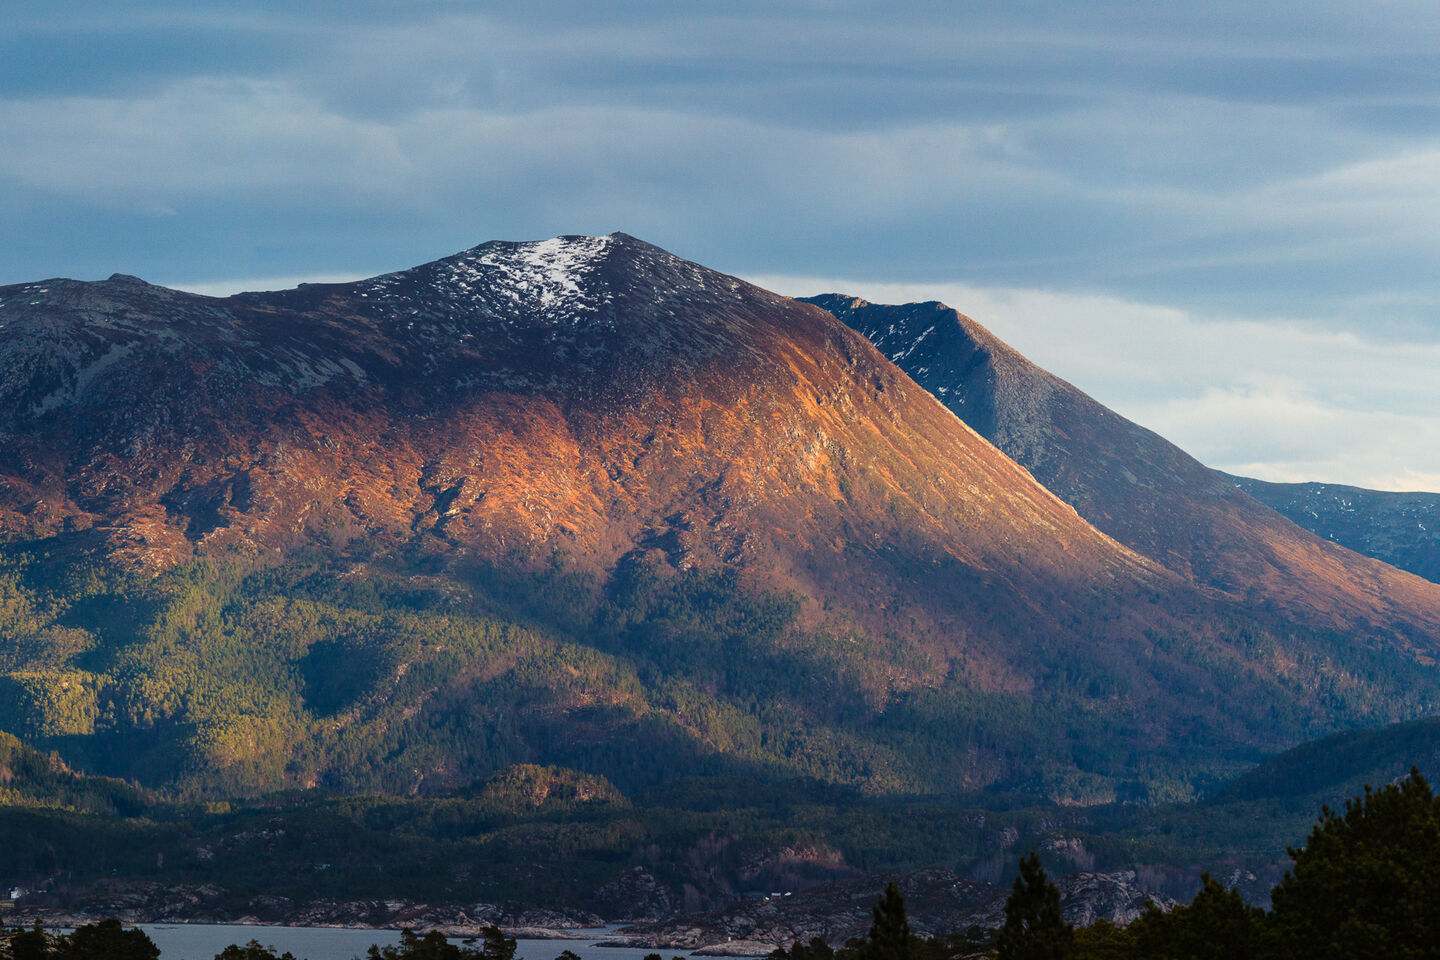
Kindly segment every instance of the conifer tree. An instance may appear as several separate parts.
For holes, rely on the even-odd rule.
[[[1409,778],[1376,791],[1367,786],[1362,797],[1347,802],[1344,814],[1324,809],[1304,848],[1289,850],[1296,863],[1272,892],[1271,943],[1277,957],[1322,960],[1368,956],[1405,960],[1435,957],[1440,946],[1440,800],[1413,766]]]
[[[873,920],[864,949],[866,960],[910,960],[913,954],[911,934],[903,898],[896,884],[892,880],[872,910]]]
[[[40,922],[36,921],[32,929],[15,931],[9,935],[8,953],[11,960],[45,960],[50,956],[56,945],[56,938],[44,930]]]
[[[136,928],[126,929],[117,918],[108,918],[97,923],[80,926],[69,935],[61,939],[55,954],[61,960],[158,960],[160,951],[144,932]]]
[[[516,939],[505,936],[497,926],[491,925],[483,929],[481,939],[480,956],[481,960],[513,960],[517,947]]]
[[[220,953],[216,954],[214,960],[296,960],[292,953],[287,952],[277,955],[273,947],[266,947],[257,940],[252,939],[244,945],[231,944],[224,948]]]
[[[808,945],[798,940],[788,949],[784,947],[778,947],[768,955],[768,960],[834,960],[837,952],[822,938],[817,936],[812,938]]]
[[[1006,919],[997,936],[996,944],[998,960],[1068,960],[1074,952],[1074,928],[1064,921],[1060,906],[1058,887],[1050,882],[1035,852],[1031,851],[1019,864],[1020,871],[1005,907]]]
[[[1264,918],[1263,911],[1246,903],[1237,891],[1225,887],[1205,872],[1201,877],[1202,886],[1190,903],[1165,912],[1152,903],[1141,916],[1130,925],[1128,932],[1136,958],[1174,958],[1178,960],[1254,960],[1259,954]]]

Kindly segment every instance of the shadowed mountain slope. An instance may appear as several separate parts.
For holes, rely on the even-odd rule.
[[[447,789],[517,763],[558,764],[606,776],[624,791],[692,772],[813,778],[872,790],[941,792],[1003,784],[1073,801],[1182,794],[1260,754],[1343,725],[1412,717],[1437,701],[1430,594],[1392,598],[1407,638],[1399,643],[1335,601],[1324,631],[1206,592],[1097,530],[826,311],[764,291],[619,234],[480,246],[430,264],[364,281],[213,299],[162,289],[125,276],[95,283],[58,280],[0,288],[0,525],[0,726],[88,768],[202,795],[312,785],[404,793]]]
[[[1212,802],[1267,800],[1295,801],[1311,812],[1323,804],[1338,809],[1342,801],[1359,795],[1365,786],[1379,787],[1401,780],[1416,766],[1425,777],[1433,778],[1440,774],[1440,717],[1431,717],[1380,728],[1347,731],[1298,746],[1264,762],[1216,792]]]
[[[1243,491],[1319,537],[1435,582],[1440,582],[1440,494],[1421,492],[1389,492],[1329,483],[1275,483],[1231,475],[1230,480]]]
[[[1121,417],[1070,384],[1036,366],[970,318],[938,302],[883,306],[829,293],[808,299],[867,336],[882,352],[973,427],[1104,532],[1176,572],[1250,603],[1269,605],[1314,624],[1341,628],[1361,622],[1416,638],[1435,635],[1440,587],[1315,536],[1241,491],[1225,475],[1206,467],[1163,438]]]

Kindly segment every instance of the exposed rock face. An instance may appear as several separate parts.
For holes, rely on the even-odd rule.
[[[676,905],[669,890],[647,871],[640,867],[635,867],[625,874],[600,888],[595,895],[596,902],[604,905],[607,915],[621,922],[652,922],[674,914],[676,910]]]
[[[1036,366],[969,317],[938,302],[886,306],[834,293],[808,298],[866,336],[886,355],[966,422],[1107,534],[1170,569],[1247,601],[1271,604],[1318,625],[1343,628],[1361,622],[1406,633],[1412,638],[1433,637],[1440,622],[1440,587],[1312,535],[1238,489],[1225,474],[1209,469],[1161,437],[1121,417],[1070,384]]]
[[[1143,890],[1138,886],[1135,871],[1122,871],[1113,873],[1078,872],[1065,875],[1056,881],[1061,897],[1061,907],[1066,921],[1078,926],[1084,926],[1103,919],[1119,925],[1127,924],[1138,917],[1152,904],[1167,911],[1175,906],[1174,901]],[[968,923],[955,929],[965,929],[972,924],[988,929],[999,928],[1004,922],[1004,906],[1009,892],[1005,896],[994,899],[967,915]]]
[[[996,886],[970,881],[948,870],[932,869],[910,874],[884,874],[836,882],[790,894],[740,902],[720,912],[623,928],[615,943],[658,948],[692,949],[718,945],[730,941],[752,941],[777,945],[819,937],[837,945],[854,936],[864,936],[872,921],[872,908],[888,883],[895,881],[904,895],[912,930],[924,936],[953,929],[952,919],[992,900],[1000,891]]]
[[[0,289],[0,405],[14,414],[0,428],[0,524],[12,531],[83,531],[118,560],[151,570],[224,548],[258,553],[364,534],[482,558],[547,555],[556,550],[603,571],[634,550],[654,554],[679,567],[737,561],[773,571],[780,585],[866,595],[857,607],[868,620],[894,579],[846,555],[897,542],[918,563],[958,564],[993,590],[1155,583],[1159,571],[1096,531],[989,445],[954,424],[942,408],[826,314],[617,235],[522,244],[490,243],[429,265],[363,282],[212,300],[117,277],[98,284],[59,280]]]
[[[623,928],[613,944],[658,949],[702,950],[708,953],[751,951],[758,943],[767,949],[820,937],[835,946],[867,933],[872,922],[872,908],[888,883],[894,881],[904,897],[911,929],[918,935],[929,936],[964,931],[974,924],[991,930],[1003,924],[1008,890],[992,884],[971,881],[944,869],[929,869],[910,874],[873,876],[838,882],[804,891],[740,903],[716,913]],[[1174,903],[1139,890],[1134,872],[1105,873],[1079,872],[1057,880],[1066,920],[1081,926],[1103,918],[1122,925],[1139,916],[1150,902],[1168,911]]]
[[[719,955],[757,955],[782,945],[819,937],[837,945],[866,934],[872,921],[871,909],[889,882],[895,882],[904,896],[912,929],[922,937],[962,931],[973,925],[994,929],[1003,923],[1008,889],[966,879],[946,869],[929,869],[907,874],[886,874],[838,881],[804,891],[773,893],[761,900],[745,900],[713,913],[675,917],[670,898],[655,878],[638,868],[608,889],[617,904],[610,918],[650,918],[620,930],[609,945],[696,951]],[[6,919],[6,923],[72,925],[115,915],[127,923],[156,922],[251,923],[329,927],[435,930],[468,937],[491,925],[529,938],[566,938],[604,925],[605,919],[585,911],[538,908],[511,910],[493,904],[431,905],[403,899],[295,902],[283,897],[261,896],[243,900],[214,884],[168,886],[151,882],[111,881],[65,910],[22,907]],[[1134,871],[1108,874],[1080,871],[1057,880],[1065,919],[1080,926],[1103,918],[1123,925],[1138,916],[1150,902],[1169,910],[1174,902],[1139,890]]]
[[[658,549],[678,564],[795,549],[753,534],[778,522],[803,549],[821,545],[840,527],[840,501],[856,496],[853,537],[886,534],[867,502],[876,495],[901,496],[934,523],[933,546],[974,566],[1018,573],[1035,565],[1053,577],[1143,576],[1146,564],[1093,531],[984,442],[946,425],[943,411],[828,316],[619,235],[518,244],[491,243],[432,264],[367,281],[216,300],[153,287],[125,277],[95,284],[62,280],[0,289],[0,404],[15,414],[4,424],[2,516],[9,527],[90,528],[121,558],[152,569],[221,545],[280,549],[345,526],[409,538],[418,532],[488,555],[555,545],[604,566],[638,545]]]
[[[1435,582],[1440,582],[1440,494],[1420,492],[1389,492],[1328,483],[1274,483],[1232,475],[1231,480],[1240,489],[1321,538]]]

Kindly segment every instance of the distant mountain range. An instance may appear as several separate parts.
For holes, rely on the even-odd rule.
[[[1231,475],[1230,480],[1243,491],[1318,536],[1356,552],[1374,558],[1434,582],[1440,582],[1440,494],[1420,492],[1391,492],[1327,483],[1275,483]]]
[[[127,276],[91,283],[60,279],[0,288],[0,447],[0,726],[71,764],[191,798],[233,797],[291,788],[419,794],[449,791],[517,763],[557,764],[607,778],[627,794],[687,775],[811,780],[884,796],[1004,789],[1072,804],[1189,797],[1274,751],[1328,731],[1418,717],[1440,705],[1440,587],[1311,535],[1179,451],[1030,364],[956,312],[935,305],[883,308],[835,297],[793,301],[620,235],[484,245],[376,279],[214,299],[159,288]]]

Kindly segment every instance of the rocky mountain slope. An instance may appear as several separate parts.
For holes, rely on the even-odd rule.
[[[1151,583],[1157,571],[1095,531],[988,445],[954,427],[945,411],[823,314],[618,236],[482,246],[452,258],[366,282],[212,300],[117,277],[99,284],[57,280],[0,290],[0,402],[15,414],[4,424],[4,528],[28,533],[85,530],[115,558],[154,571],[224,548],[255,555],[311,541],[318,530],[428,540],[486,557],[561,551],[591,569],[609,570],[622,556],[652,554],[681,569],[735,559],[766,565],[802,589],[825,579],[837,536],[863,553],[904,527],[912,536],[905,557],[921,563],[952,561],[1001,583]]]
[[[1230,475],[1229,480],[1246,493],[1321,538],[1435,582],[1440,582],[1440,493],[1379,491],[1344,485],[1313,482],[1299,483],[1275,483]]]
[[[1319,626],[1344,629],[1358,620],[1416,637],[1434,633],[1437,586],[1309,533],[1241,490],[1225,475],[1206,467],[1163,438],[1118,415],[1072,385],[1039,368],[972,319],[938,302],[882,306],[835,293],[809,298],[867,337],[887,356],[968,423],[1104,532],[1171,570],[1245,601],[1272,606]]]
[[[94,283],[60,280],[0,288],[0,527],[7,537],[0,563],[0,725],[88,769],[204,796],[291,786],[420,793],[451,788],[516,762],[558,763],[606,775],[625,791],[687,773],[800,776],[888,791],[946,792],[1005,784],[1076,802],[1186,792],[1261,753],[1340,726],[1412,717],[1435,702],[1440,589],[1281,528],[1236,526],[1224,500],[1169,553],[1131,535],[1158,563],[1098,530],[826,311],[776,295],[620,235],[486,244],[433,263],[360,282],[214,299],[162,289],[125,276]],[[1162,531],[1159,506],[1139,496],[1133,519],[1109,525]],[[1199,590],[1186,578],[1202,565],[1229,596]],[[1075,471],[1092,476],[1077,438]],[[1321,630],[1292,612],[1325,613]],[[1253,502],[1222,482],[1243,513]]]

